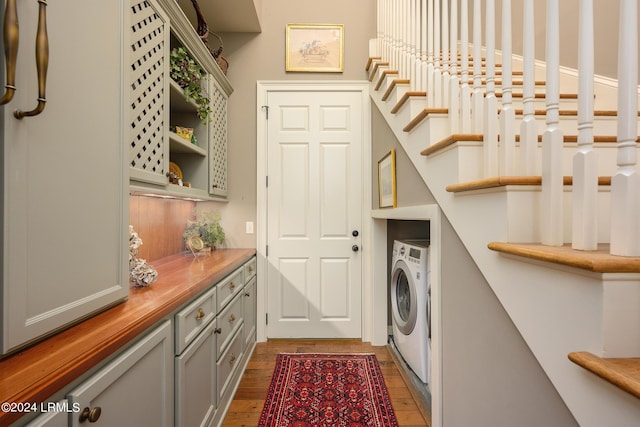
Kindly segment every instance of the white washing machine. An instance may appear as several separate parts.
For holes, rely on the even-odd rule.
[[[395,240],[393,247],[390,291],[391,295],[393,339],[396,347],[408,365],[424,383],[430,383],[430,341],[431,335],[430,320],[430,299],[429,258],[429,240]]]

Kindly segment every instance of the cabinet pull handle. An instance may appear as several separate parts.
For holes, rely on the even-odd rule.
[[[236,319],[234,315],[235,314],[231,314],[229,318],[229,322],[231,323],[235,321]]]
[[[101,415],[101,407],[95,407],[93,408],[85,407],[81,413],[79,418],[79,422],[82,423],[86,421],[93,423],[97,422]]]
[[[215,334],[220,334],[222,333],[222,329],[220,328],[215,328],[214,331]]]
[[[231,290],[233,290],[236,286],[234,282],[231,282],[229,287],[230,287]]]
[[[251,295],[249,292],[245,292],[245,296],[248,297],[252,296]]]
[[[196,320],[201,320],[205,317],[205,313],[203,309],[201,308],[199,308],[196,315]]]
[[[33,110],[29,111],[16,110],[13,115],[18,119],[35,116],[39,114],[44,110],[46,102],[46,80],[49,58],[49,45],[46,22],[46,12],[47,0],[38,0],[39,6],[39,10],[38,25],[36,39],[36,64],[38,80],[38,104]]]
[[[236,360],[236,356],[232,353],[230,360],[230,365],[233,365]]]
[[[17,11],[16,0],[7,0],[6,5],[4,19],[4,43],[6,63],[6,82],[5,87],[6,91],[0,100],[0,105],[4,105],[12,100],[16,89],[15,82],[15,76],[17,56],[19,41],[19,28]]]

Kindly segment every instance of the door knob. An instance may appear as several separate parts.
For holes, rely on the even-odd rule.
[[[352,236],[355,237],[356,237],[360,234],[359,233],[357,230],[353,230],[352,232]]]
[[[352,247],[352,251],[354,252],[358,252],[359,250],[359,246],[357,245],[353,245]]]

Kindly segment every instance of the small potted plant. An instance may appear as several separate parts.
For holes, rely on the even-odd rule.
[[[214,249],[225,241],[225,233],[220,223],[221,218],[219,212],[209,211],[201,211],[196,214],[195,220],[187,220],[187,226],[183,234],[183,237],[188,246],[190,241],[195,237],[200,238],[206,248]]]
[[[189,54],[184,47],[178,47],[171,50],[170,57],[170,76],[183,90],[187,100],[192,100],[196,103],[198,116],[205,124],[211,121],[210,115],[212,111],[210,104],[210,100],[202,87],[201,80],[207,75],[202,68]]]

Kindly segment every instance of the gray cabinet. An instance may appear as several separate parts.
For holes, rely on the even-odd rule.
[[[47,6],[45,2],[18,2],[20,44],[16,67],[16,90],[14,99],[0,108],[0,144],[2,152],[3,234],[2,265],[2,320],[0,353],[5,354],[126,298],[128,294],[128,177],[126,165],[125,94],[129,87],[123,80],[124,51],[129,35],[125,23],[127,19],[123,1],[93,2],[68,2]],[[46,102],[42,114],[15,119],[14,110],[33,110],[39,96],[34,50],[39,8],[46,10],[49,45],[49,64],[46,82]],[[0,67],[5,67],[3,54]]]
[[[96,426],[142,426],[169,427],[174,425],[173,410],[174,395],[172,330],[170,321],[166,320],[111,362],[90,377],[82,384],[68,394],[67,398],[72,405],[78,405],[80,412],[72,414],[71,426],[87,425],[86,421]]]

